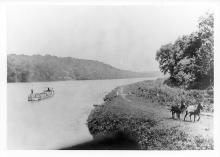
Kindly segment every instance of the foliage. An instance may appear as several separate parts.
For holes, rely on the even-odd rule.
[[[190,34],[178,38],[173,44],[171,43],[164,45],[158,50],[156,55],[156,59],[159,63],[160,70],[165,74],[168,73],[170,76],[169,80],[172,84],[183,87],[188,89],[193,88],[199,89],[209,87],[207,86],[213,85],[214,77],[214,19],[213,14],[206,14],[206,16],[200,18],[197,31]]]
[[[156,115],[148,113],[149,108],[144,108],[145,106],[138,105],[136,101],[129,102],[116,95],[118,88],[117,88],[105,96],[104,100],[105,100],[104,104],[96,106],[92,111],[89,116],[87,120],[87,124],[90,132],[94,138],[101,136],[107,136],[121,132],[134,138],[138,142],[140,149],[149,150],[191,150],[202,149],[206,150],[209,149],[213,149],[213,138],[208,138],[202,137],[189,135],[179,128],[175,126],[169,127],[168,128],[169,124],[160,125],[160,119],[158,119]],[[188,90],[188,91],[178,88],[172,88],[164,84],[163,83],[163,79],[159,79],[155,81],[145,81],[125,86],[129,90],[125,92],[130,92],[138,98],[140,97],[145,100],[144,104],[147,103],[165,105],[169,105],[173,103],[177,103],[183,99],[189,104],[193,104],[203,99],[205,91],[199,90]],[[208,90],[208,92],[210,95],[214,93]],[[163,114],[158,111],[157,110],[158,114]],[[206,110],[211,107],[207,106]]]
[[[201,137],[197,136],[193,137],[187,134],[175,127],[171,127],[173,128],[165,128],[167,129],[161,128],[155,128],[147,129],[145,133],[143,134],[141,134],[141,139],[145,139],[139,142],[141,146],[142,149],[159,150],[211,150],[209,149],[213,150],[214,148],[213,143],[214,143],[212,139],[206,139],[203,137]]]
[[[184,101],[186,105],[196,105],[200,102],[204,102],[204,108],[203,110],[207,112],[212,112],[214,111],[213,107],[213,103],[214,99],[213,90],[194,90],[196,89],[190,90],[185,90],[180,88],[172,87],[169,86],[163,83],[164,81],[163,79],[159,79],[155,82],[157,83],[151,83],[154,81],[145,81],[130,85],[130,89],[133,95],[140,97],[151,103],[153,103],[165,106],[170,106],[178,104],[182,101]]]
[[[129,135],[129,136],[138,138],[139,134],[139,132],[137,131],[140,127],[149,128],[155,125],[157,123],[156,122],[152,120],[145,117],[144,114],[134,114],[130,113],[120,112],[120,110],[109,110],[107,106],[107,109],[105,105],[101,107],[96,107],[96,108],[90,115],[87,121],[88,123],[88,127],[91,134],[95,137],[103,136],[107,135],[116,134],[120,132],[122,132],[125,134]]]
[[[106,79],[126,78],[133,77],[141,77],[154,75],[158,75],[157,73],[151,74],[153,73],[142,73],[134,72],[123,70],[118,69],[106,64],[97,61],[78,59],[73,58],[69,57],[59,57],[47,55],[44,56],[38,55],[29,56],[25,55],[16,55],[12,54],[7,56],[7,82],[24,82],[43,81],[47,81],[70,80],[83,80]]]

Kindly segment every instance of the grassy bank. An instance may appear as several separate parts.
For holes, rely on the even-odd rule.
[[[193,90],[187,91],[177,88],[172,88],[163,84],[163,80],[158,79],[154,81],[145,81],[117,88],[104,97],[105,102],[101,105],[96,106],[89,116],[87,121],[90,133],[95,137],[106,136],[120,132],[124,133],[135,139],[138,143],[140,149],[157,150],[170,150],[193,149],[213,149],[213,141],[211,132],[209,126],[201,129],[202,131],[197,132],[198,128],[205,125],[201,123],[207,122],[208,123],[213,121],[206,118],[202,122],[196,123],[191,123],[180,121],[170,119],[170,113],[167,109],[170,105],[178,103],[182,100],[185,100],[187,104],[195,104],[199,101],[203,100],[205,104],[204,112],[213,112],[213,92],[211,91]]]

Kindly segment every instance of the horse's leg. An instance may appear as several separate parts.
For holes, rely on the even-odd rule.
[[[191,122],[191,118],[192,114],[190,112],[190,120]]]
[[[194,121],[195,123],[196,114],[194,114]]]
[[[180,113],[177,114],[179,121],[180,119]]]
[[[184,117],[184,122],[187,115],[188,115],[188,111],[186,111],[186,113]]]
[[[174,119],[174,114],[175,114],[172,110],[172,119]]]
[[[200,114],[198,114],[198,118],[199,117],[197,121],[201,120],[200,119]]]

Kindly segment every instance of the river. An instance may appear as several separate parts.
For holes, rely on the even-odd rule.
[[[93,108],[93,104],[98,104],[103,102],[103,97],[114,88],[118,86],[132,83],[144,80],[154,79],[156,78],[134,78],[130,79],[99,80],[68,81],[50,82],[26,83],[8,83],[7,86],[7,141],[8,149],[58,149],[63,147],[80,143],[86,141],[93,139],[88,130],[86,123],[87,118],[90,112]],[[28,102],[27,98],[32,87],[35,92],[41,92],[44,88],[49,86],[54,88],[56,94],[52,97],[38,102]]]

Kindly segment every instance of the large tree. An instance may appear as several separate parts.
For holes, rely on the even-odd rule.
[[[169,81],[175,85],[181,86],[185,88],[205,88],[208,86],[213,85],[214,77],[214,19],[213,14],[207,14],[200,18],[198,25],[198,30],[188,35],[185,35],[177,39],[173,44],[171,43],[163,46],[158,50],[156,55],[156,59],[159,63],[160,69],[164,74],[169,73],[170,75]]]

